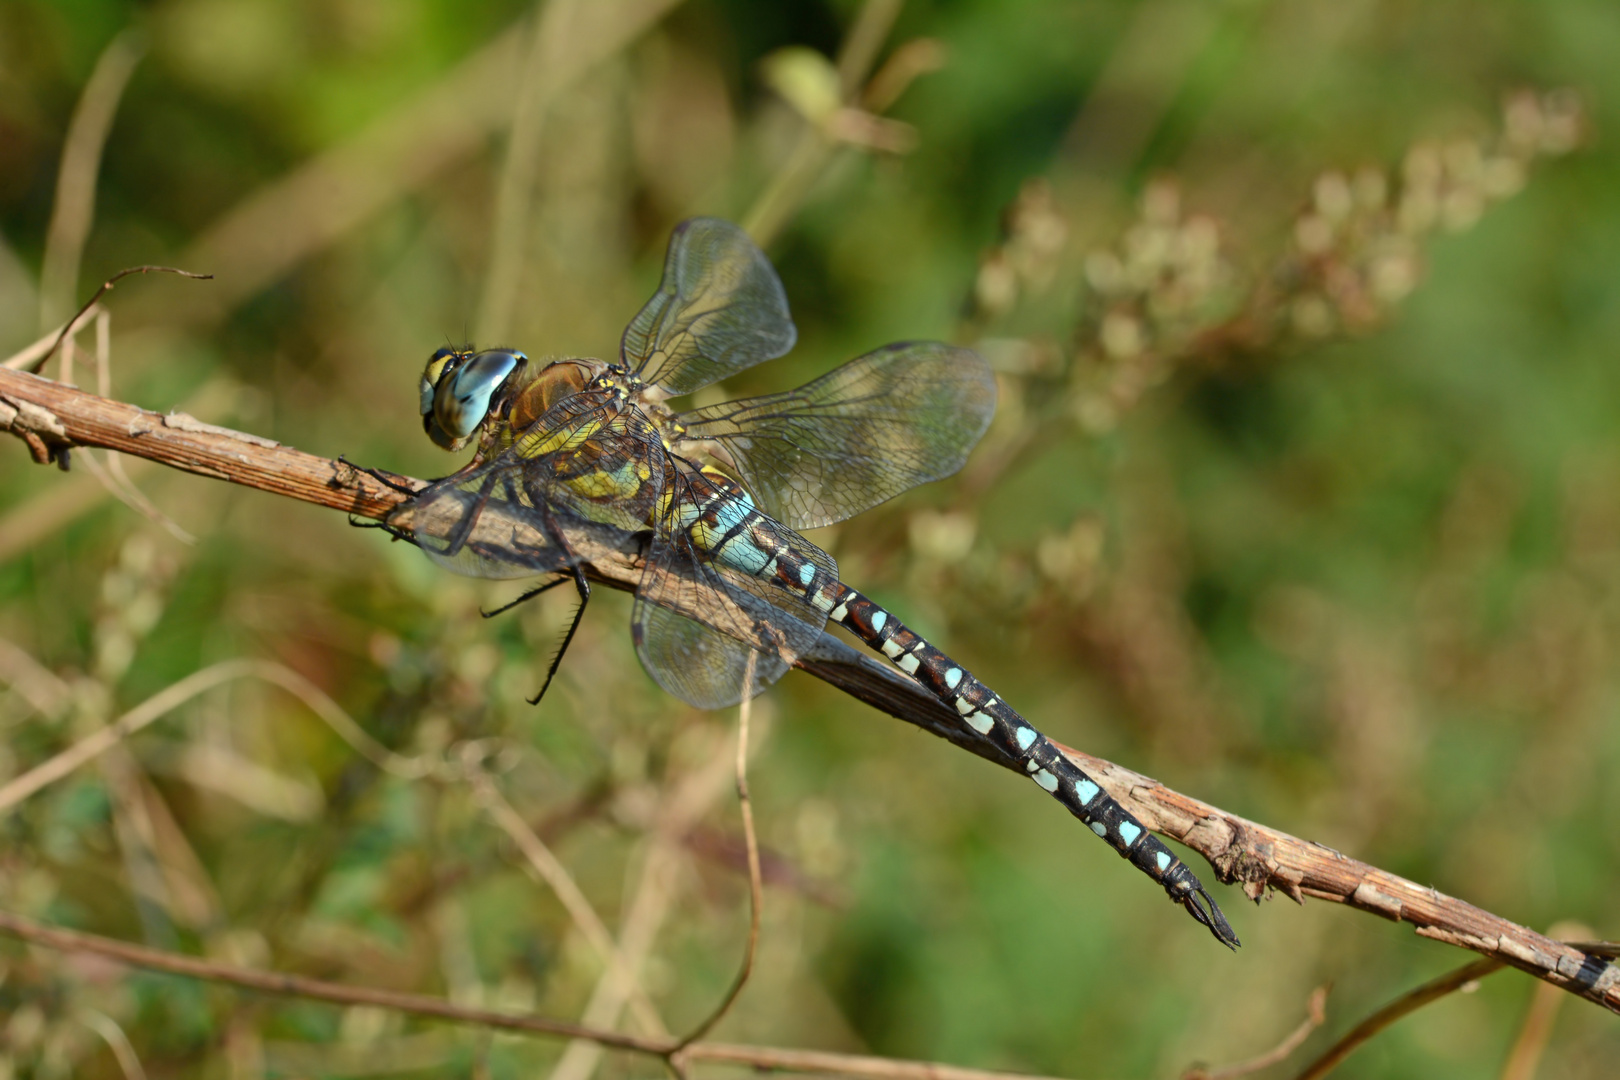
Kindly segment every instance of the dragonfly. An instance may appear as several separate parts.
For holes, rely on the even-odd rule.
[[[674,412],[666,403],[789,351],[797,340],[784,289],[767,258],[741,228],[723,220],[697,217],[674,229],[657,291],[623,331],[617,361],[573,357],[537,363],[515,348],[442,347],[431,355],[421,378],[420,405],[425,433],[444,450],[477,449],[466,466],[421,490],[401,512],[399,528],[437,563],[458,573],[487,578],[549,577],[500,610],[572,581],[580,602],[540,690],[543,696],[583,616],[592,591],[569,530],[585,523],[645,535],[644,561],[630,617],[633,642],[641,664],[662,689],[699,708],[725,708],[768,687],[820,638],[828,621],[842,626],[949,707],[966,727],[994,743],[1036,783],[1151,879],[1225,945],[1240,944],[1222,912],[1191,869],[994,691],[876,602],[840,580],[835,559],[798,533],[854,516],[911,488],[958,471],[994,415],[997,385],[988,364],[972,350],[937,342],[899,342],[871,351],[794,390]]]

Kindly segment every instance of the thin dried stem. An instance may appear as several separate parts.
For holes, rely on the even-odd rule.
[[[837,61],[841,95],[847,101],[853,101],[874,64],[903,6],[904,0],[867,0],[858,13],[855,21],[845,36]]]
[[[65,714],[72,701],[72,689],[65,681],[38,662],[31,654],[7,640],[0,639],[0,680],[6,683],[36,711],[47,718],[55,718]]]
[[[369,1006],[495,1030],[588,1040],[600,1046],[669,1060],[676,1047],[674,1040],[633,1036],[550,1018],[459,1006],[438,998],[383,989],[351,986],[289,974],[262,971],[201,959],[44,924],[10,912],[0,911],[0,934],[48,948],[105,957],[124,964],[237,987],[253,991],[346,1005]],[[837,1074],[873,1080],[1048,1080],[1042,1077],[960,1067],[934,1062],[893,1060],[869,1056],[725,1043],[698,1043],[681,1052],[687,1062],[708,1061],[783,1072]]]
[[[37,371],[36,363],[49,355],[70,328],[76,329],[84,324],[89,316],[98,316],[103,309],[93,306],[90,311],[82,313],[66,323],[53,327],[41,337],[0,362],[0,366],[7,369]],[[64,382],[71,381],[63,378]]]
[[[1545,982],[1535,986],[1522,1026],[1500,1074],[1500,1080],[1532,1080],[1546,1048],[1557,1013],[1567,996]]]
[[[1318,1028],[1326,1021],[1325,1006],[1330,986],[1321,986],[1312,992],[1307,1002],[1307,1017],[1275,1047],[1268,1051],[1242,1062],[1216,1069],[1197,1067],[1187,1070],[1183,1075],[1183,1080],[1231,1080],[1263,1070],[1286,1059]]]
[[[64,144],[42,264],[40,294],[42,327],[52,326],[71,302],[78,280],[82,252],[92,225],[101,155],[125,88],[146,48],[138,31],[126,31],[116,36],[100,55],[75,108]]]
[[[213,268],[222,282],[205,303],[176,314],[193,326],[211,325],[304,259],[341,237],[401,197],[422,186],[455,163],[485,151],[490,137],[512,124],[512,74],[521,69],[525,47],[532,34],[530,21],[523,18],[420,92],[346,141],[325,151],[248,197],[187,249],[184,261]],[[673,0],[628,0],[622,3],[586,5],[602,18],[596,35],[578,37],[578,47],[561,52],[547,82],[553,93],[561,92],[630,44],[667,12]]]
[[[131,483],[119,463],[119,456],[114,451],[107,451],[108,461],[104,467],[89,451],[83,451],[76,457],[108,493],[134,511],[162,528],[181,544],[194,545],[197,538],[166,515],[141,491]]]
[[[1318,1080],[1332,1071],[1360,1046],[1400,1019],[1502,968],[1504,963],[1493,958],[1473,962],[1435,979],[1409,992],[1373,1014],[1359,1024],[1297,1075],[1297,1080]]]
[[[824,169],[838,143],[830,131],[815,123],[807,123],[792,152],[742,219],[743,226],[761,247],[767,247],[788,223]],[[841,96],[847,105],[859,100],[860,90],[900,10],[902,0],[866,0],[842,45],[836,62]]]
[[[726,1016],[748,982],[755,962],[760,931],[763,902],[763,887],[759,851],[747,776],[750,720],[756,653],[750,653],[745,670],[743,698],[740,702],[735,763],[735,781],[747,857],[750,909],[750,924],[743,959],[738,972],[726,995],[710,1015],[681,1040],[677,1052],[704,1037]]]
[[[582,0],[549,0],[538,9],[516,88],[505,158],[495,194],[489,262],[475,331],[482,340],[506,338],[523,282],[523,270],[531,245],[530,213],[539,169],[544,123],[548,110],[578,73],[572,58],[599,48],[601,42],[625,44],[682,0],[643,0],[630,4],[587,3]]]

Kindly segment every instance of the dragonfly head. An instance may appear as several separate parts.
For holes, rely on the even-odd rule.
[[[445,347],[437,350],[430,357],[423,374],[420,389],[420,405],[425,431],[435,444],[447,450],[456,451],[465,446],[479,429],[490,412],[496,395],[513,373],[526,365],[528,359],[521,351],[497,349],[474,352],[467,348]]]

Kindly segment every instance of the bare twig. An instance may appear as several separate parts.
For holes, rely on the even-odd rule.
[[[10,912],[0,911],[0,934],[48,948],[105,957],[127,965],[269,993],[347,1005],[374,1006],[421,1016],[505,1031],[583,1039],[608,1048],[667,1059],[677,1047],[673,1040],[633,1036],[560,1020],[459,1006],[437,998],[383,989],[358,987],[282,973],[261,971],[177,954],[90,934],[49,926]],[[893,1060],[868,1056],[724,1043],[701,1043],[685,1048],[684,1059],[750,1066],[757,1069],[806,1073],[831,1073],[877,1080],[1046,1080],[1026,1075],[958,1067],[936,1062]]]
[[[747,764],[749,748],[749,725],[753,693],[754,666],[757,654],[750,653],[747,663],[743,683],[743,696],[740,702],[735,767],[735,783],[743,829],[747,858],[750,908],[750,923],[743,959],[738,972],[726,995],[709,1016],[680,1041],[678,1049],[686,1047],[706,1036],[727,1014],[748,982],[754,965],[760,931],[763,900],[763,890],[759,851],[747,778]]]
[[[51,347],[29,365],[27,369],[32,374],[41,370],[51,355],[71,333],[75,332],[91,315],[101,297],[114,288],[117,282],[128,276],[156,272],[167,273],[198,280],[212,280],[214,275],[207,273],[196,273],[172,267],[153,265],[142,265],[121,270],[105,281],[95,293],[62,328]]]
[[[1307,1003],[1307,1016],[1296,1028],[1271,1050],[1242,1062],[1216,1069],[1195,1067],[1183,1073],[1183,1080],[1231,1080],[1263,1070],[1286,1059],[1318,1028],[1326,1021],[1325,1006],[1330,986],[1321,986],[1312,991]]]
[[[1341,903],[1391,920],[1412,923],[1419,935],[1489,956],[1620,1013],[1620,969],[1599,957],[1419,884],[1184,795],[1114,763],[1064,747],[1064,751],[1149,828],[1183,843],[1207,857],[1222,882],[1241,882],[1252,900],[1273,888],[1300,903],[1311,897]],[[175,467],[380,521],[394,515],[395,524],[408,525],[405,494],[347,464],[300,452],[265,439],[205,424],[183,414],[160,415],[24,373],[0,370],[0,429],[35,422],[66,444],[108,447]],[[914,681],[825,634],[815,647],[796,661],[796,666],[886,713],[931,732],[1015,772],[1018,766]],[[592,579],[614,588],[634,590],[640,577],[641,538],[618,529],[576,523],[568,526],[568,540]],[[401,477],[400,486],[411,490],[421,483]],[[33,410],[26,419],[19,405]]]
[[[1358,1047],[1401,1018],[1474,982],[1502,968],[1504,962],[1494,959],[1486,959],[1473,962],[1428,982],[1401,997],[1364,1020],[1298,1074],[1297,1080],[1318,1080],[1332,1071]]]

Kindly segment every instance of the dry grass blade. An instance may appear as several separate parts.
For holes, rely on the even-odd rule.
[[[244,200],[189,248],[184,261],[209,265],[221,276],[221,286],[205,302],[178,314],[192,325],[210,325],[308,257],[345,234],[400,197],[428,182],[450,165],[485,149],[489,135],[512,123],[512,73],[521,70],[529,23],[523,19],[456,66],[453,70],[348,141],[319,154],[304,165]],[[670,8],[675,0],[636,0],[623,4],[588,4],[597,33],[560,54],[547,82],[553,93],[563,90],[635,40]]]
[[[137,31],[124,31],[102,51],[76,107],[65,139],[41,272],[41,326],[52,326],[71,303],[78,279],[82,253],[92,225],[100,161],[121,97],[145,49]]]
[[[397,755],[376,741],[314,684],[283,665],[257,660],[230,660],[204,668],[164,689],[108,725],[0,787],[0,812],[4,812],[93,759],[198,695],[234,679],[252,677],[276,684],[302,700],[350,746],[380,768],[408,780],[427,775],[434,767],[426,762]]]
[[[1529,1006],[1517,1037],[1500,1074],[1500,1080],[1532,1080],[1545,1050],[1558,1012],[1566,996],[1542,982],[1534,987]]]
[[[698,763],[691,771],[673,781],[656,817],[657,827],[647,846],[645,858],[632,892],[619,937],[621,953],[627,958],[632,973],[637,972],[649,955],[675,900],[680,875],[686,863],[685,838],[723,793],[730,768],[723,754],[708,752],[703,753],[694,755]],[[582,1018],[587,1025],[606,1028],[615,1024],[629,989],[611,968],[597,984]],[[550,1074],[552,1080],[587,1080],[600,1062],[602,1044],[577,1041],[568,1046]]]
[[[47,718],[54,718],[64,714],[72,701],[72,688],[57,675],[39,663],[32,655],[5,639],[0,639],[0,680],[6,683],[36,711]]]
[[[87,318],[99,315],[102,309],[94,308],[89,311],[80,313],[67,322],[55,327],[36,340],[0,362],[0,367],[12,370],[36,370],[35,361],[42,361],[55,349],[57,344],[70,328],[76,329],[84,324]]]
[[[104,467],[89,451],[78,454],[78,459],[107,492],[134,511],[165,530],[176,540],[186,545],[195,545],[196,538],[166,515],[141,491],[133,485],[118,462],[118,454],[108,451],[108,464]]]
[[[488,267],[475,331],[479,340],[504,339],[509,333],[512,314],[523,282],[524,261],[531,244],[530,210],[540,159],[540,150],[546,112],[579,73],[571,58],[581,52],[601,51],[603,59],[679,4],[682,0],[642,0],[635,4],[603,4],[572,0],[548,0],[538,13],[518,82],[506,154],[496,193]]]
[[[99,1035],[107,1044],[127,1080],[146,1080],[146,1073],[131,1043],[120,1025],[110,1017],[96,1010],[88,1009],[81,1014],[81,1020]]]

